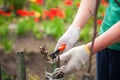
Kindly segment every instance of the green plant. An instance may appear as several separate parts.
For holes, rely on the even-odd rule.
[[[39,27],[35,25],[35,23],[33,19],[27,18],[22,18],[17,22],[16,31],[17,35],[21,37],[23,36],[28,32],[29,32],[33,33],[36,38],[39,39],[42,37],[42,36],[39,30]]]
[[[49,9],[55,7],[59,7],[61,4],[60,5],[61,1],[59,0],[54,0],[54,3],[53,0],[47,0],[49,1],[45,1],[45,3],[44,7],[47,9]],[[51,3],[52,3],[52,4],[51,5]]]
[[[1,44],[6,52],[9,52],[12,48],[12,42],[8,39],[10,38],[4,38],[0,40]]]
[[[68,23],[71,23],[74,17],[76,10],[74,12],[74,8],[72,7],[66,7],[65,13],[66,15],[65,21]],[[71,13],[71,11],[72,11],[72,12]]]
[[[93,20],[93,18],[91,18],[87,23],[81,32],[80,37],[80,39],[84,41],[84,43],[86,43],[90,41],[91,41],[92,37],[93,33],[92,35],[93,31],[92,33],[93,29],[94,26],[92,25],[94,25]]]
[[[44,26],[44,32],[45,30],[46,34],[51,35],[57,40],[64,32],[65,31],[65,27],[63,26],[65,26],[63,20],[59,18],[55,18],[54,20],[44,22],[43,24]]]
[[[0,31],[0,43],[6,51],[10,51],[12,47],[12,43],[9,37],[9,34],[8,25],[6,24],[2,25],[1,24]]]
[[[26,0],[8,0],[9,4],[10,2],[11,4],[14,8],[15,13],[18,9],[23,9],[23,8],[25,4]]]
[[[80,38],[82,40],[86,43],[91,40],[91,33],[90,35],[91,28],[87,26],[87,27],[84,28],[81,33]]]
[[[9,26],[8,28],[10,22],[12,18],[11,16],[7,17],[9,16],[4,16],[0,15],[1,20],[0,21],[0,44],[6,51],[10,51],[12,48],[12,43],[10,39],[9,32],[9,28],[8,30]]]
[[[30,4],[30,10],[33,10],[41,13],[42,11],[42,7],[44,6],[37,5],[39,4],[31,3]]]
[[[41,39],[42,38],[42,34],[39,30],[39,26],[35,26],[35,28],[34,26],[32,30],[33,32],[33,33],[37,39]]]
[[[24,36],[25,34],[26,33],[31,30],[34,26],[34,22],[28,18],[20,18],[17,23],[16,30],[17,35],[20,36]]]
[[[0,72],[2,73],[1,77],[2,75],[2,80],[11,80],[11,78],[9,74],[8,74],[3,70]]]

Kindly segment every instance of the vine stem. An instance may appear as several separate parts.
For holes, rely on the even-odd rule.
[[[1,66],[1,62],[0,64],[0,80],[2,80],[2,73]]]
[[[90,50],[90,56],[89,61],[89,65],[87,73],[90,73],[91,71],[92,63],[92,59],[93,51],[94,43],[97,33],[97,15],[99,6],[100,0],[97,0],[96,3],[95,11],[94,18],[94,30],[93,34],[92,43]]]

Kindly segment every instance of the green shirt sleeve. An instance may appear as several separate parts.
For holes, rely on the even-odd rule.
[[[100,29],[100,34],[102,34],[106,31],[116,23],[119,21],[120,21],[120,9],[119,5],[114,1],[116,0],[109,0],[109,4],[107,10],[106,9],[106,14],[103,20],[103,22]],[[120,42],[117,43],[112,45],[107,48],[109,48],[115,50],[120,50]],[[117,1],[120,2],[120,0]],[[113,34],[113,36],[114,36],[114,35]]]

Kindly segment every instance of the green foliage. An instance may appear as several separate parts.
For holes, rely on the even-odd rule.
[[[53,0],[49,0],[45,1],[45,5],[44,3],[45,6],[43,6],[47,9],[49,9],[55,7],[59,7],[61,4],[60,5],[61,1],[59,0],[54,0],[54,3]]]
[[[0,20],[0,46],[1,44],[6,51],[10,51],[12,47],[12,44],[9,38],[9,31],[8,27],[9,23],[9,18],[8,17],[4,17],[0,16],[2,20]]]
[[[10,74],[9,76],[5,71],[2,70],[1,73],[2,71],[2,80],[11,80]]]
[[[16,32],[18,36],[24,36],[27,31],[31,31],[29,30],[34,27],[34,22],[31,20],[24,18],[26,19],[22,18],[17,22],[16,31]]]
[[[16,34],[21,37],[23,36],[28,32],[30,32],[34,34],[37,39],[40,39],[42,36],[39,30],[39,27],[35,26],[35,24],[34,20],[33,20],[29,18],[20,18],[22,19],[18,20],[16,28]]]
[[[7,0],[12,4],[10,5],[14,6],[14,9],[16,13],[16,10],[21,9],[23,8],[26,1],[27,0]]]
[[[30,10],[39,11],[37,12],[42,12],[42,6],[39,5],[34,3],[31,3],[30,6]]]
[[[39,26],[34,26],[32,30],[34,35],[36,38],[37,39],[41,39],[42,37],[42,33],[40,33],[39,28]]]
[[[3,38],[0,40],[2,47],[3,45],[4,50],[8,52],[12,49],[12,43],[9,38]]]
[[[55,18],[55,19],[50,21],[44,22],[43,26],[44,24],[44,29],[46,33],[46,34],[51,35],[57,40],[64,32],[64,28],[65,30],[64,25],[64,24],[63,20],[59,18]]]
[[[9,17],[0,15],[0,20],[1,18],[0,23],[0,25],[4,25],[5,23],[5,25],[10,23],[11,19],[12,21],[12,16]]]
[[[8,34],[8,27],[4,25],[1,25],[0,30],[0,37],[2,38],[7,36]]]
[[[10,40],[9,39],[8,34],[8,30],[5,30],[6,29],[8,28],[1,28],[0,29],[1,32],[0,33],[3,33],[0,35],[0,38],[1,36],[0,43],[6,51],[10,51],[12,47],[11,45],[12,45]],[[1,31],[1,29],[3,29],[5,31]]]
[[[76,10],[74,11],[73,7],[67,7],[65,11],[66,15],[65,21],[71,23],[73,20]],[[72,11],[72,12],[71,13],[71,11]]]
[[[82,40],[86,43],[90,41],[91,40],[91,36],[90,32],[91,34],[90,30],[91,32],[91,27],[88,26],[86,27],[81,31],[80,38]]]
[[[4,4],[3,3],[3,0],[0,0],[0,5]]]

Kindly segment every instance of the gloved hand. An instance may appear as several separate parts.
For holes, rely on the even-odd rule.
[[[66,47],[63,53],[67,51],[71,48],[72,48],[79,38],[80,32],[80,28],[79,27],[75,27],[71,25],[63,35],[58,41],[56,46],[55,49],[56,51],[61,44],[66,44]]]
[[[60,69],[63,73],[70,73],[74,72],[78,70],[80,70],[81,66],[86,64],[86,63],[89,59],[90,54],[90,50],[86,45],[82,45],[82,46],[75,47],[71,49],[65,53],[60,55],[60,61],[63,65],[65,62],[68,62],[67,65],[62,66]]]

